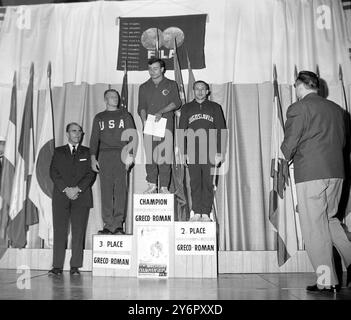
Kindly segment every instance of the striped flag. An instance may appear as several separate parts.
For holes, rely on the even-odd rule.
[[[271,164],[269,210],[269,219],[275,229],[277,250],[278,265],[282,266],[289,258],[295,254],[298,249],[298,240],[297,227],[295,217],[295,209],[291,185],[289,182],[289,169],[288,164],[283,155],[280,149],[281,144],[284,138],[284,125],[281,105],[279,97],[278,85],[275,65],[274,68],[274,97],[272,121],[271,152]]]
[[[181,158],[181,152],[179,152],[177,134],[174,135],[175,139],[175,164],[173,164],[170,191],[175,194],[175,208],[178,221],[186,221],[188,214],[189,210],[187,198],[187,194],[185,191],[185,167]],[[175,80],[177,84],[180,98],[183,106],[185,103],[185,94],[184,87],[181,70],[178,59],[177,52],[176,38],[174,38],[174,68]],[[175,129],[178,130],[178,122],[176,118],[176,124]]]
[[[3,166],[1,179],[0,192],[0,239],[6,239],[6,233],[9,220],[9,213],[12,187],[14,179],[15,174],[16,160],[16,155],[17,137],[16,133],[17,115],[17,98],[16,75],[16,71],[13,80],[13,84],[11,96],[11,103],[9,121],[7,130],[5,147],[3,159]]]
[[[33,88],[34,66],[32,63],[30,70],[30,78],[26,95],[23,114],[21,132],[18,147],[18,160],[16,164],[15,173],[11,196],[9,216],[11,220],[9,226],[9,238],[11,241],[11,246],[17,248],[24,248],[27,242],[26,239],[26,233],[29,226],[38,223],[38,215],[35,207],[31,200],[28,198],[29,190],[33,168],[34,155],[33,122]]]
[[[52,97],[50,81],[51,75],[51,66],[49,63],[48,70],[48,77],[47,82],[44,115],[38,143],[30,189],[29,193],[29,197],[36,207],[38,211],[39,219],[39,237],[44,240],[47,247],[51,248],[53,244],[53,233],[52,210],[52,203],[53,183],[50,177],[50,166],[54,150],[54,129],[53,120]]]
[[[127,67],[127,61],[125,61],[124,69],[124,73],[122,86],[121,95],[121,107],[126,108],[124,109],[128,110],[128,84]]]

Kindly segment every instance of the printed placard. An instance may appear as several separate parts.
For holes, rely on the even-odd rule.
[[[160,210],[169,211],[173,212],[174,206],[174,195],[172,194],[134,194],[134,210],[139,210],[143,211],[152,210]]]
[[[93,238],[93,250],[97,252],[122,252],[131,251],[132,247],[132,236],[130,235],[94,235]]]
[[[93,255],[93,269],[96,268],[118,269],[130,269],[131,265],[131,255],[116,254],[110,253],[106,253],[94,252]]]
[[[196,222],[192,223],[186,222],[175,222],[175,255],[214,255],[217,253],[216,240],[216,228],[215,223],[207,222]]]
[[[137,226],[137,240],[138,254],[137,263],[138,271],[137,273],[138,277],[168,278],[169,272],[169,240],[168,227],[148,226]]]
[[[174,221],[174,194],[152,194],[148,195],[140,194],[134,194],[134,226],[145,225],[153,225],[157,224],[166,225],[172,225]]]

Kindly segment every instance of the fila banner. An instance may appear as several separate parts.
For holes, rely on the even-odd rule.
[[[141,71],[149,69],[147,63],[150,58],[157,56],[165,61],[167,70],[173,70],[174,42],[174,37],[176,40],[178,57],[181,69],[186,69],[188,65],[187,56],[188,55],[192,69],[201,69],[205,68],[204,42],[205,36],[206,14],[198,15],[173,16],[161,17],[132,17],[120,18],[120,26],[118,55],[117,70],[124,70],[125,61],[127,61],[127,69],[130,71]]]

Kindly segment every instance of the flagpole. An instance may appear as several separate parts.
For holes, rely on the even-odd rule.
[[[33,160],[34,162],[35,155],[35,151],[34,128],[33,111],[31,114],[31,120],[30,118],[32,128],[31,132],[32,136],[32,142],[33,140],[32,147],[33,145],[32,152]],[[30,70],[30,77],[33,77],[33,84],[32,99],[33,101],[34,89],[34,63],[32,62]]]
[[[341,83],[343,95],[345,108],[347,115],[347,123],[349,129],[351,127],[350,120],[350,114],[347,99],[346,92],[343,79],[343,73],[341,64],[339,64],[339,79]],[[346,224],[346,216],[344,213],[343,218],[343,223]]]
[[[278,116],[281,120],[282,129],[285,136],[285,127],[282,109],[281,103],[278,86],[277,75],[276,65],[274,63],[273,68],[273,78],[274,84],[273,82],[275,93],[276,93],[278,112]],[[299,249],[299,245],[298,241],[299,239],[298,232],[299,228],[298,230],[299,225],[297,223],[296,207],[294,195],[293,190],[293,186],[291,177],[289,169],[289,163],[287,172],[288,176],[288,183],[289,181],[291,187],[290,189],[293,206],[293,210],[296,234],[297,244],[298,242],[298,247]],[[295,68],[295,74],[297,71],[295,66]]]
[[[156,50],[155,55],[156,53],[156,58],[160,58],[159,53],[159,43],[158,30],[159,29],[155,28],[156,32],[156,39],[155,46]]]

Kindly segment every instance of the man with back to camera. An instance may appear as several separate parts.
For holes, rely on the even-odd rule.
[[[193,87],[195,99],[182,107],[179,125],[179,129],[187,130],[184,148],[184,158],[186,159],[189,171],[192,203],[192,208],[194,215],[189,221],[211,221],[209,216],[212,208],[214,195],[213,190],[213,176],[210,171],[219,166],[225,158],[225,151],[227,133],[225,120],[221,106],[214,102],[208,100],[209,92],[209,86],[206,82],[199,80],[194,83]],[[195,140],[195,144],[191,145],[190,140],[190,136],[195,137],[197,131],[199,134],[201,129],[204,134],[205,141],[203,143],[200,138]],[[214,135],[216,139],[215,143],[211,143],[210,132],[215,130]],[[211,155],[215,155],[213,160]]]
[[[149,114],[155,116],[155,121],[159,121],[162,117],[167,119],[166,130],[166,134],[164,138],[158,138],[150,135],[144,134],[144,142],[146,158],[146,179],[148,186],[144,193],[149,194],[158,192],[167,194],[171,176],[171,168],[173,152],[174,110],[178,109],[181,104],[177,85],[175,81],[169,79],[164,76],[165,68],[165,64],[163,60],[157,58],[153,58],[148,61],[148,70],[151,78],[140,86],[139,91],[138,113],[142,120],[143,128]],[[160,154],[162,149],[157,147],[162,144],[165,144],[165,154]],[[159,179],[160,188],[158,188],[158,177]]]
[[[294,173],[296,185],[299,215],[301,223],[301,228],[306,250],[317,275],[329,272],[331,279],[324,279],[324,283],[318,283],[307,287],[307,291],[326,292],[338,292],[342,285],[338,280],[335,270],[333,255],[333,246],[338,250],[347,268],[347,286],[351,280],[351,243],[348,239],[339,220],[336,216],[342,189],[343,181],[345,177],[343,155],[345,143],[345,112],[340,106],[318,95],[319,79],[312,71],[300,71],[294,85],[298,101],[291,105],[287,111],[287,119],[285,125],[285,134],[281,149],[287,161],[294,161]]]
[[[91,170],[89,149],[80,144],[83,136],[82,127],[73,121],[66,126],[66,134],[68,138],[68,144],[55,148],[50,168],[50,176],[54,184],[53,199],[52,197],[53,219],[54,240],[53,249],[53,269],[49,271],[49,275],[61,275],[64,263],[67,238],[69,227],[69,222],[71,222],[72,239],[72,256],[70,262],[71,267],[70,272],[71,275],[80,275],[79,269],[82,265],[83,259],[83,252],[85,235],[89,216],[89,211],[93,206],[92,192],[91,187],[95,180],[95,173]]]
[[[120,97],[118,92],[113,89],[107,89],[104,94],[104,98],[106,105],[106,110],[99,113],[94,117],[90,142],[91,162],[92,170],[100,174],[101,200],[102,218],[104,225],[99,234],[125,234],[123,224],[125,220],[127,200],[127,177],[128,171],[133,165],[137,150],[138,140],[136,129],[132,115],[124,108],[120,108]],[[129,140],[124,139],[123,135],[127,133]]]

